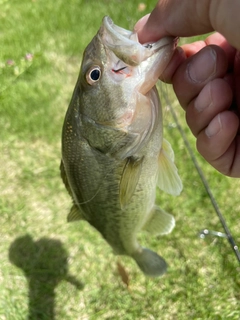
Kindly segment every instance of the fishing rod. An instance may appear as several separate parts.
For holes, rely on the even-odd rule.
[[[239,263],[240,263],[240,252],[232,235],[223,216],[217,203],[213,195],[209,185],[201,168],[199,164],[192,148],[180,123],[179,122],[176,114],[169,100],[165,91],[161,90],[165,101],[170,110],[171,113],[178,129],[182,137],[191,159],[198,173],[207,193],[209,197],[217,215],[220,221],[225,232],[225,234],[220,232],[215,231],[211,231],[207,229],[202,230],[200,233],[200,237],[203,238],[207,235],[212,235],[227,238],[230,245]]]

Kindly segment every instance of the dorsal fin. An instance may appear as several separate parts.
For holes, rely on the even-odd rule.
[[[85,219],[84,218],[81,211],[76,204],[73,204],[73,205],[67,217],[67,221],[70,222],[81,220]]]

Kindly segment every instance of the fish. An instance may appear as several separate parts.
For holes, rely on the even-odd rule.
[[[62,179],[74,203],[66,220],[71,221],[85,220],[93,227],[97,229],[113,250],[116,255],[125,255],[133,258],[145,276],[156,277],[163,275],[167,269],[167,263],[159,254],[140,245],[137,238],[140,231],[146,231],[153,235],[164,235],[170,233],[176,224],[173,216],[155,205],[157,186],[163,191],[175,196],[180,194],[182,190],[182,183],[174,159],[174,153],[169,142],[163,138],[162,110],[156,84],[160,75],[168,64],[177,45],[177,39],[173,37],[165,37],[154,43],[141,44],[135,31],[127,30],[114,24],[110,17],[105,16],[98,31],[86,48],[84,52],[78,79],[64,120],[62,132],[62,157],[60,166]]]

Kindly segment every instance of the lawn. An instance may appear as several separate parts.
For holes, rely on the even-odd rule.
[[[224,232],[190,157],[167,104],[163,102],[165,136],[172,144],[184,189],[180,197],[172,197],[157,191],[157,201],[161,207],[175,216],[177,225],[170,235],[162,237],[153,237],[142,233],[139,238],[142,244],[158,252],[168,261],[169,267],[167,274],[160,278],[145,278],[131,259],[114,256],[110,248],[96,231],[83,222],[67,224],[66,218],[72,203],[59,176],[62,124],[78,74],[83,50],[99,28],[103,15],[109,15],[117,25],[131,29],[137,20],[152,9],[156,0],[143,1],[146,6],[139,6],[140,1],[132,0],[55,0],[0,0],[0,150],[0,261],[0,320],[28,320],[129,319],[149,320],[156,319],[170,320],[201,319],[240,319],[240,294],[239,265],[226,239],[209,236],[204,239],[199,238],[199,231],[205,228]],[[210,167],[195,151],[195,141],[185,124],[184,113],[178,105],[169,85],[163,84],[159,93],[165,92],[174,108],[199,162],[218,204],[237,243],[240,244],[239,200],[240,181],[222,176]],[[128,288],[120,277],[117,267],[119,263],[129,276]]]

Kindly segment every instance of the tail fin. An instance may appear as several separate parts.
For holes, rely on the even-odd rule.
[[[167,264],[165,260],[160,256],[156,253],[148,249],[144,248],[142,248],[142,250],[133,254],[132,256],[135,260],[139,267],[145,275],[153,277],[157,277],[163,275],[167,270]]]

